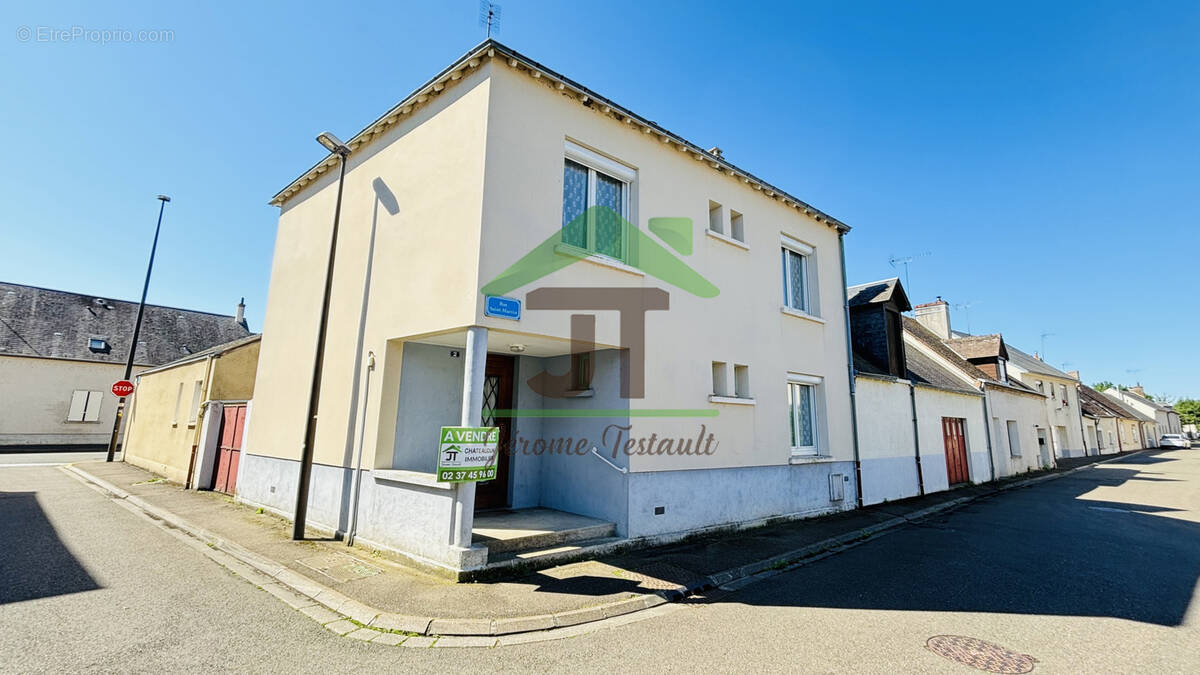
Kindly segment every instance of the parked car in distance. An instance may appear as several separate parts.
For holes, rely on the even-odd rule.
[[[1168,448],[1178,448],[1187,449],[1191,447],[1191,443],[1187,438],[1180,434],[1165,434],[1160,440],[1160,447]]]

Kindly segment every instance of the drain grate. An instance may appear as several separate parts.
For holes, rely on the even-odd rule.
[[[1012,674],[1030,673],[1033,669],[1037,660],[1032,657],[980,639],[964,636],[944,635],[930,637],[926,644],[926,648],[935,653],[953,661],[991,673]]]
[[[378,575],[382,570],[352,556],[338,553],[333,553],[296,560],[297,563],[331,578],[338,582],[343,583],[355,579]]]

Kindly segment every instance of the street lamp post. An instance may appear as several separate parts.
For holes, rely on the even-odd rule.
[[[301,459],[292,539],[299,540],[304,538],[315,438],[320,391],[323,372],[323,361],[327,332],[330,299],[333,276],[347,157],[351,154],[351,149],[330,132],[324,132],[317,136],[317,141],[331,152],[338,155],[340,162],[338,185],[320,319],[309,401],[306,419],[306,427]]]
[[[170,201],[170,197],[161,194],[156,197],[160,202],[160,212],[158,218],[142,293],[125,367],[123,380],[129,380],[131,373],[144,313],[144,309],[160,231],[165,204]],[[119,401],[106,458],[107,462],[113,462],[126,399],[122,396]]]

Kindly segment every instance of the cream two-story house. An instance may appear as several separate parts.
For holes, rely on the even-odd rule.
[[[1088,445],[1084,432],[1082,412],[1077,390],[1078,380],[1070,375],[1048,364],[1036,353],[1031,355],[1006,343],[1009,358],[1007,368],[1010,375],[1045,396],[1046,413],[1050,431],[1049,437],[1055,457],[1062,458],[1079,457],[1091,454],[1099,454],[1097,443]]]
[[[347,142],[349,147],[314,451],[308,522],[452,571],[549,558],[562,551],[639,540],[660,541],[703,530],[854,508],[857,497],[842,254],[844,224],[740,167],[493,40],[462,56]],[[237,480],[238,499],[293,515],[338,177],[338,158],[330,154],[273,198],[281,210],[251,418]],[[495,480],[458,484],[437,481],[438,429],[468,422],[502,430]],[[552,551],[536,551],[546,538],[504,538],[517,517],[549,531],[570,522]]]

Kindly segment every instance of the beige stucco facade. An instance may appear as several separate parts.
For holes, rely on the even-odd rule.
[[[125,374],[123,364],[53,358],[0,355],[0,446],[106,445],[110,440],[118,399],[111,392],[111,386]],[[77,391],[99,392],[100,402],[95,420],[69,420],[73,393]],[[144,367],[135,367],[134,372],[139,372]]]
[[[153,369],[137,377],[126,434],[124,461],[144,468],[178,483],[184,483],[193,470],[194,450],[199,442],[209,402],[214,401],[246,401],[252,399],[260,344],[257,339],[228,350]]]
[[[617,516],[598,503],[593,515],[618,521],[618,532],[666,532],[782,514],[837,509],[853,505],[854,493],[831,504],[829,473],[853,461],[840,234],[833,224],[744,176],[717,169],[717,161],[604,106],[515,60],[497,57],[469,63],[435,96],[357,148],[348,159],[314,452],[315,466],[341,471],[354,465],[360,446],[365,471],[414,470],[426,461],[405,459],[409,447],[436,457],[435,439],[413,429],[458,424],[462,366],[456,360],[469,327],[485,327],[488,354],[518,354],[516,397],[521,405],[551,406],[527,390],[530,377],[570,353],[571,312],[525,309],[519,322],[486,316],[481,287],[563,228],[564,155],[569,144],[629,171],[627,218],[646,235],[650,217],[690,217],[693,247],[678,258],[721,290],[716,297],[699,297],[622,261],[596,257],[577,261],[505,294],[521,301],[536,288],[664,289],[669,295],[669,310],[645,312],[645,396],[617,402],[628,409],[687,410],[702,416],[625,417],[634,435],[683,438],[703,429],[717,440],[715,453],[679,455],[644,454],[578,461],[581,487],[613,482],[611,500],[623,503]],[[330,170],[282,201],[254,403],[254,422],[248,428],[242,498],[286,512],[293,463],[301,454],[323,278],[336,191],[336,170]],[[777,491],[801,474],[821,472],[812,489],[817,506],[780,501],[750,514],[698,508],[687,475],[731,490],[732,482],[700,472],[770,468]],[[817,453],[795,458],[787,424],[789,377],[815,386]],[[807,250],[810,312],[783,311],[781,241]],[[426,501],[407,509],[413,523],[428,514],[425,539],[441,537],[449,503],[435,487],[399,487]],[[635,483],[661,479],[676,481],[647,512],[672,514],[658,522],[636,513]],[[515,466],[510,504],[547,505],[545,488],[521,492],[520,480],[552,469]],[[713,362],[740,367],[740,400],[714,396]],[[597,311],[595,343],[609,351],[621,343],[616,312]],[[416,369],[443,397],[403,398]],[[726,235],[706,232],[712,202],[724,205]],[[525,437],[549,432],[550,422],[517,418],[513,425]],[[583,408],[613,404],[599,389],[593,398],[553,404]],[[324,523],[337,530],[348,508],[328,510]],[[742,242],[729,237],[732,212],[738,213]],[[401,538],[409,548],[420,544],[402,531],[376,534]],[[271,488],[251,494],[258,470]],[[366,496],[374,500],[385,490],[377,477]],[[374,371],[363,365],[373,355]]]

